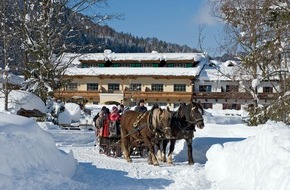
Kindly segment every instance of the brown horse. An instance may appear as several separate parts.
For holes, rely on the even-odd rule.
[[[156,143],[156,138],[166,138],[164,137],[171,138],[171,130],[170,126],[171,118],[171,112],[167,109],[155,108],[150,111],[143,113],[138,112],[134,111],[128,111],[122,116],[121,123],[121,141],[123,152],[125,158],[128,162],[132,162],[130,155],[130,149],[134,140],[144,142],[145,146],[147,146],[149,150],[149,164],[159,165],[156,157],[154,153],[154,146]]]
[[[190,165],[194,164],[194,162],[192,154],[192,140],[194,136],[195,126],[195,124],[198,128],[203,129],[204,125],[202,114],[203,114],[203,109],[199,103],[192,102],[186,105],[185,103],[180,104],[178,111],[172,113],[172,118],[171,122],[172,130],[172,135],[176,137],[176,139],[166,139],[162,141],[161,140],[162,144],[157,145],[160,147],[157,147],[162,150],[161,159],[164,163],[166,160],[166,148],[170,140],[170,145],[167,162],[171,164],[173,163],[172,159],[172,155],[175,146],[176,140],[185,139],[187,143],[188,151],[188,164]],[[163,146],[161,149],[160,145],[161,146]]]

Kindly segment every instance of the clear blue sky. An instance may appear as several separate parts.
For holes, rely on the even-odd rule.
[[[117,31],[122,32],[129,33],[135,36],[142,37],[155,37],[163,41],[175,43],[182,45],[187,45],[194,48],[198,48],[198,42],[199,26],[204,25],[204,35],[205,37],[203,46],[205,50],[209,52],[213,56],[220,55],[220,53],[215,51],[218,46],[217,41],[222,31],[221,23],[215,18],[211,17],[209,12],[210,8],[208,4],[208,0],[133,0],[108,0],[109,7],[103,8],[100,12],[109,13],[113,13],[124,14],[124,20],[111,20],[106,23]]]

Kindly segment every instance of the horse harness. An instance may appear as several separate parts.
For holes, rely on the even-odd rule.
[[[139,134],[141,130],[147,126],[150,132],[153,134],[161,136],[160,135],[162,134],[162,130],[160,130],[157,126],[156,129],[153,127],[152,120],[152,112],[149,112],[148,116],[147,117],[147,124],[149,125],[144,124],[139,126],[140,121],[145,117],[147,112],[143,112],[145,113],[140,113],[137,117],[136,121],[133,124],[134,129],[132,133],[139,132]]]
[[[203,121],[203,118],[199,118],[201,119],[196,119],[195,121],[183,120],[186,121],[188,123],[192,124],[196,124],[201,121]]]

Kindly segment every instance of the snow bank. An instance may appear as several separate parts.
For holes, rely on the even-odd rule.
[[[67,180],[74,175],[77,163],[72,154],[72,153],[67,154],[57,149],[54,141],[50,134],[41,129],[34,120],[15,115],[0,113],[0,164],[0,189],[33,189],[33,187],[39,188],[54,189],[55,187],[53,183],[60,184]],[[36,181],[42,185],[37,186]],[[30,188],[24,187],[28,184]]]
[[[26,110],[31,110],[36,109],[42,112],[42,113],[46,113],[46,107],[44,102],[37,96],[30,92],[19,90],[13,90],[9,93],[8,98],[9,103],[8,105],[8,109],[13,111],[16,114],[18,110],[19,110],[22,108]],[[4,102],[5,100],[3,92],[0,92],[0,111],[3,110],[4,110]]]
[[[208,160],[205,166],[209,179],[216,182],[217,184],[225,189],[230,189],[230,187],[240,187],[246,189],[264,190],[265,189],[279,189],[283,190],[290,187],[290,126],[289,126],[282,123],[268,122],[262,126],[256,137],[249,138],[243,141],[226,143],[222,145],[218,144],[214,145],[207,151],[206,156]]]

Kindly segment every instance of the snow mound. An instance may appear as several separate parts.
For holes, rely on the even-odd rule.
[[[279,124],[270,121],[262,126],[256,137],[251,137],[245,140],[238,142],[233,142],[225,143],[222,145],[218,144],[214,145],[207,151],[206,156],[208,160],[204,168],[207,170],[209,179],[216,182],[219,186],[224,186],[224,189],[237,186],[256,190],[273,189],[285,189],[289,188],[290,178],[290,126],[280,123]]]
[[[59,113],[58,118],[58,122],[61,126],[61,124],[67,125],[70,125],[72,121],[72,117],[70,113],[66,110],[62,111],[64,112]]]
[[[65,109],[68,111],[71,116],[72,121],[79,121],[81,116],[81,110],[79,105],[75,103],[66,103],[65,105]]]
[[[8,105],[8,109],[11,110],[13,110],[15,113],[22,108],[26,110],[32,110],[36,109],[43,113],[46,113],[46,108],[45,104],[39,97],[34,94],[30,92],[19,90],[13,90],[9,93],[8,97],[8,101],[9,101]],[[0,92],[0,110],[4,110],[4,102],[5,100],[3,92]]]
[[[28,185],[32,185],[31,188],[36,187],[40,188],[46,186],[36,186],[35,184],[37,180],[40,184],[52,184],[48,181],[52,181],[56,180],[58,185],[62,183],[60,179],[64,181],[70,180],[70,179],[75,173],[77,163],[71,152],[68,154],[58,149],[57,148],[53,139],[50,134],[41,129],[37,123],[32,119],[27,118],[11,114],[0,113],[0,164],[0,189],[16,189]],[[50,180],[41,182],[43,179]],[[22,183],[28,183],[26,184],[20,184]]]

